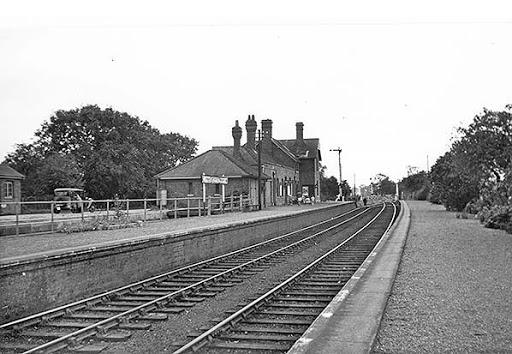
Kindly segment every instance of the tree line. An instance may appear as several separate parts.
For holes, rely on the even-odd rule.
[[[363,198],[364,197],[371,194],[376,195],[394,195],[396,191],[396,185],[389,177],[379,172],[376,176],[371,179],[372,181],[369,186],[360,186],[360,192]],[[325,172],[326,166],[322,166],[320,173],[321,199],[324,200],[335,200],[339,194],[339,184],[337,178],[333,176],[329,177],[325,177]],[[343,196],[347,199],[354,193],[347,180],[343,180],[341,184]]]
[[[7,155],[5,162],[25,176],[21,195],[25,200],[29,199],[42,200],[53,197],[53,189],[60,187],[71,187],[84,188],[89,196],[95,199],[111,198],[116,194],[125,198],[136,198],[153,197],[155,193],[154,175],[169,167],[188,160],[195,154],[198,144],[196,140],[176,133],[162,133],[147,122],[123,112],[119,112],[110,108],[102,109],[95,105],[89,105],[81,108],[67,111],[59,110],[35,132],[34,142],[29,144],[18,144],[13,152]]]
[[[400,182],[401,190],[410,195],[414,193],[416,199],[427,199],[434,203],[442,204],[449,210],[476,214],[479,219],[488,227],[505,229],[512,234],[512,105],[507,105],[503,111],[493,111],[484,108],[483,112],[475,116],[472,122],[466,127],[459,127],[449,151],[439,158],[428,173],[423,171],[411,174]]]

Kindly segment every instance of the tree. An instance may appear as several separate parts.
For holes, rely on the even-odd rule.
[[[67,168],[79,170],[84,189],[94,198],[99,199],[108,198],[117,193],[122,196],[132,198],[152,195],[155,190],[153,176],[167,168],[190,159],[197,149],[197,141],[175,133],[161,133],[147,122],[110,108],[102,109],[95,105],[91,105],[68,111],[57,111],[35,134],[36,138],[35,143],[18,145],[16,150],[7,156],[7,162],[13,167],[26,175],[25,184],[41,184],[46,192],[53,183],[72,183],[81,184],[74,172],[70,172],[73,178],[53,182],[41,177],[41,165],[35,162],[54,156],[53,159],[65,159]],[[45,174],[55,176],[65,173],[52,163],[46,170]],[[24,188],[25,195],[41,196],[42,191]],[[77,185],[65,185],[72,188]]]
[[[320,171],[320,192],[321,200],[335,200],[337,195],[339,194],[338,180],[333,176],[327,178],[325,175],[326,166],[321,166]]]
[[[462,137],[453,143],[451,150],[454,155],[454,162],[457,169],[462,170],[469,175],[473,175],[482,182],[492,179],[499,183],[504,177],[506,169],[511,166],[512,156],[512,106],[508,105],[505,111],[498,112],[488,110],[484,108],[483,114],[477,115],[471,124],[466,128],[457,128]]]
[[[38,166],[37,172],[35,171],[37,178],[41,183],[38,183],[38,190],[33,194],[42,195],[53,196],[53,192],[55,188],[71,186],[78,188],[83,188],[83,174],[78,165],[73,155],[63,155],[56,153],[52,153],[45,157]]]
[[[478,196],[478,186],[476,181],[459,169],[454,160],[454,153],[448,152],[441,156],[432,167],[430,175],[432,180],[433,187],[432,194],[433,200],[441,203],[449,210],[462,211],[469,202]]]
[[[337,196],[339,193],[338,181],[335,176],[330,176],[332,177],[326,178],[324,177],[321,182],[321,199],[324,200],[335,200]]]
[[[467,127],[458,127],[459,138],[453,142],[450,151],[436,161],[430,174],[433,184],[431,201],[441,201],[447,209],[462,211],[466,206],[480,210],[499,205],[506,206],[511,203],[512,194],[509,194],[508,172],[512,167],[512,105],[507,105],[504,111],[498,112],[484,109],[482,114],[476,115],[472,123]]]
[[[426,200],[430,192],[431,188],[431,183],[429,178],[426,172],[422,171],[409,169],[408,176],[402,179],[399,183],[399,189],[406,199]]]
[[[374,182],[371,183],[373,189],[373,193],[379,195],[391,195],[395,194],[396,190],[396,187],[395,182],[391,181],[388,176],[387,176],[383,174],[379,173],[373,179]]]
[[[341,185],[342,185],[343,196],[346,198],[350,196],[352,192],[352,189],[348,183],[347,180],[343,180]]]
[[[337,178],[333,176],[329,177],[330,178],[325,177],[325,172],[326,166],[322,166],[320,170],[321,200],[335,200],[339,195],[339,186]],[[346,197],[351,194],[351,189],[349,185],[346,180],[343,180],[342,183],[343,196]]]

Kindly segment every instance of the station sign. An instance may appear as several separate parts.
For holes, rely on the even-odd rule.
[[[226,177],[222,177],[212,176],[202,175],[202,183],[205,184],[228,184],[228,178]]]

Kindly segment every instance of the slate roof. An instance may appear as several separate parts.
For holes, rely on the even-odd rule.
[[[304,139],[304,145],[300,146],[297,144],[296,139],[280,140],[278,141],[281,143],[294,153],[297,157],[302,158],[316,158],[320,161],[322,160],[321,156],[319,138],[313,138],[311,139]]]
[[[211,176],[242,177],[257,178],[258,172],[256,166],[251,166],[250,161],[235,159],[232,154],[233,146],[230,153],[226,150],[230,147],[216,147],[182,164],[164,171],[156,175],[155,178],[162,179],[200,178],[203,173]],[[247,150],[242,156],[250,159]],[[270,178],[263,174],[262,178]]]
[[[24,179],[25,177],[24,175],[18,172],[6,164],[1,162],[0,167],[0,178],[9,179]]]
[[[199,178],[203,173],[214,176],[241,177],[257,178],[258,174],[257,163],[257,151],[250,149],[246,144],[240,148],[241,157],[236,159],[233,155],[234,146],[217,146],[206,152],[178,166],[166,170],[156,175],[155,178],[162,179],[174,179]],[[318,138],[310,139],[304,139],[304,144],[299,146],[295,139],[283,140],[272,139],[272,143],[289,157],[290,160],[283,158],[280,159],[262,152],[262,163],[267,163],[285,166],[290,166],[290,161],[296,162],[300,159],[305,159],[316,158],[321,161],[321,156]],[[263,173],[261,178],[268,179],[271,177]]]

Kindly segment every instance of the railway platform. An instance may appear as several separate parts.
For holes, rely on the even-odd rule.
[[[139,227],[118,229],[67,233],[62,232],[35,234],[4,236],[0,237],[0,264],[8,264],[32,259],[45,258],[56,255],[70,253],[133,242],[139,240],[144,240],[162,237],[162,235],[180,235],[203,230],[210,230],[225,226],[241,224],[290,215],[299,214],[313,210],[333,206],[333,203],[318,203],[311,205],[300,205],[273,207],[266,208],[260,211],[250,212],[238,212],[207,216],[173,219],[165,219],[161,221],[153,221],[147,222]]]
[[[445,211],[443,207],[425,202],[409,201],[403,204],[402,215],[388,235],[388,240],[381,242],[376,250],[298,341],[288,353],[370,353],[449,352],[512,352],[512,303],[509,298],[512,287],[512,237],[503,231],[486,229],[475,219],[457,219],[455,213]]]

